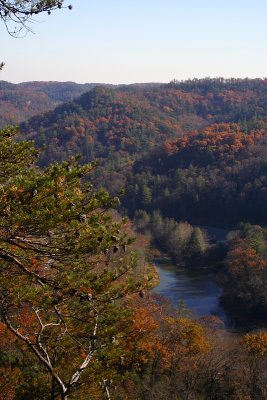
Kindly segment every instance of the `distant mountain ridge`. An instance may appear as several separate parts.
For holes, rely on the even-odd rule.
[[[159,208],[164,216],[200,224],[231,224],[241,221],[250,221],[254,223],[266,223],[267,179],[267,79],[209,79],[180,82],[174,81],[168,84],[140,84],[113,86],[96,86],[67,102],[60,103],[50,111],[34,116],[20,124],[22,139],[34,140],[37,148],[42,148],[40,161],[43,166],[79,155],[82,163],[98,159],[98,165],[91,177],[96,185],[106,187],[113,195],[126,186],[124,205],[132,217],[138,208],[150,212]],[[63,84],[55,83],[28,83],[18,87],[25,94],[20,96],[10,84],[1,82],[4,91],[8,91],[21,101],[26,100],[25,90],[37,99],[41,97],[55,103],[78,93],[81,88],[72,83]]]
[[[134,159],[164,141],[175,138],[187,132],[196,131],[214,123],[228,122],[241,124],[244,131],[249,130],[264,120],[267,114],[267,80],[256,79],[250,80],[236,80],[207,79],[158,85],[124,85],[113,88],[102,86],[96,87],[70,102],[59,105],[54,110],[40,116],[36,116],[21,125],[23,135],[36,141],[37,147],[45,144],[47,149],[43,155],[43,162],[46,164],[54,160],[61,160],[78,153],[82,155],[85,161],[90,161],[95,158],[114,158],[127,159],[133,155]]]
[[[18,124],[34,116],[54,109],[57,105],[74,100],[82,94],[92,89],[97,86],[112,87],[123,87],[126,85],[116,85],[100,83],[88,83],[80,84],[70,81],[66,82],[48,81],[34,81],[24,82],[16,84],[1,80],[0,81],[0,129],[9,124]],[[161,85],[158,83],[136,83],[128,86],[143,88],[146,87],[155,87]]]
[[[124,86],[116,89],[99,86],[85,93],[71,102],[60,105],[53,110],[40,116],[36,116],[21,125],[22,135],[27,138],[35,140],[37,147],[45,144],[47,148],[43,154],[42,159],[46,165],[53,160],[63,160],[77,153],[83,156],[84,161],[90,161],[96,158],[119,157],[123,159],[154,146],[155,141],[163,141],[167,137],[177,134],[182,129],[175,118],[152,104],[150,100],[143,96],[144,90],[153,91],[154,89],[144,89],[137,86]]]
[[[10,124],[18,124],[35,115],[52,110],[59,104],[70,101],[79,96],[83,93],[90,90],[100,84],[96,83],[91,83],[79,84],[72,82],[52,82],[35,81],[16,84],[4,81],[0,81],[0,128]]]
[[[267,180],[266,168],[267,134],[267,80],[237,80],[206,79],[152,86],[129,85],[112,88],[100,86],[96,87],[70,102],[59,105],[52,111],[32,118],[21,125],[22,137],[35,140],[37,147],[45,147],[41,154],[41,165],[47,165],[51,162],[65,160],[77,154],[81,155],[81,163],[98,159],[99,164],[93,176],[96,185],[106,187],[113,195],[125,186],[127,192],[123,203],[132,217],[138,208],[150,212],[160,209],[164,216],[200,224],[233,224],[239,221],[266,222]]]

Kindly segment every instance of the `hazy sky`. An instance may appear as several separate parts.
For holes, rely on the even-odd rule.
[[[0,27],[0,61],[4,61],[6,65],[0,76],[1,79],[16,82],[35,80],[48,80],[84,82],[124,83],[143,82],[168,82],[174,78],[179,80],[197,77],[267,77],[267,0],[69,0],[73,7],[72,11],[67,10],[56,12],[49,16],[45,15],[39,16],[32,28],[36,32],[21,39],[10,38],[2,23]]]

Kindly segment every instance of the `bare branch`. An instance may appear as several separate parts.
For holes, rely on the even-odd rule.
[[[89,341],[89,350],[87,355],[85,359],[78,369],[77,370],[72,376],[70,380],[69,386],[70,388],[76,383],[77,383],[84,369],[86,369],[90,362],[95,352],[94,346],[93,341],[94,343],[94,339]],[[99,316],[97,311],[94,307],[95,315],[95,323],[93,331],[93,337],[95,338],[97,333],[98,325],[98,320]]]
[[[50,15],[54,10],[66,8],[70,10],[72,9],[72,5],[64,6],[64,0],[23,0],[19,1],[13,0],[0,0],[0,18],[6,27],[9,34],[14,37],[19,37],[22,32],[26,33],[31,30],[29,26],[30,23],[34,22],[33,16],[46,12]],[[10,28],[10,24],[14,24],[14,28]]]
[[[105,379],[103,379],[103,385],[105,389],[107,396],[108,400],[111,400],[110,394],[107,383],[109,382]]]
[[[15,256],[8,252],[3,249],[0,249],[0,259],[2,258],[3,260],[8,261],[9,261],[20,268],[24,273],[35,278],[39,284],[43,286],[44,284],[48,283],[48,280],[46,278],[42,277],[36,273],[29,270],[18,260]]]
[[[41,354],[36,345],[36,344],[32,343],[30,339],[26,336],[20,333],[19,330],[14,327],[8,317],[8,313],[5,307],[2,311],[2,316],[5,323],[9,330],[18,338],[27,344],[29,348],[33,351],[42,364],[45,366],[56,381],[60,387],[63,394],[67,392],[67,388],[66,386],[59,376],[54,370],[49,360],[48,360]]]

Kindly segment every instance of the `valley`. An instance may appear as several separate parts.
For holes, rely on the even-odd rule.
[[[36,370],[42,355],[55,357],[54,377],[70,383],[79,372],[79,352],[89,344],[89,354],[82,353],[86,361],[94,354],[96,364],[87,369],[90,379],[99,378],[103,372],[119,383],[109,386],[116,400],[126,399],[127,384],[134,385],[136,393],[128,399],[153,400],[160,384],[163,400],[176,388],[177,393],[189,393],[187,399],[235,400],[242,397],[249,387],[256,392],[250,373],[264,370],[266,348],[267,282],[267,83],[266,79],[207,79],[200,80],[173,81],[168,84],[121,85],[116,86],[92,84],[80,85],[69,83],[32,83],[13,86],[2,81],[2,123],[20,123],[19,129],[8,127],[1,130],[1,235],[3,301],[0,339],[7,359],[0,360],[0,368],[9,368],[14,353],[19,376],[29,373],[23,360],[26,345],[30,349],[27,355]],[[50,385],[41,379],[47,373],[41,368],[35,384],[28,380],[22,396],[18,391],[14,400],[31,399],[31,390],[37,399],[42,390],[46,393]],[[103,387],[89,387],[97,400],[103,398]],[[243,367],[248,375],[242,384],[234,376]],[[83,386],[73,387],[68,383],[70,389],[83,399]],[[24,343],[21,348],[11,341],[13,334]],[[62,370],[65,351],[72,361]],[[25,108],[27,98],[39,107]],[[258,382],[257,393],[264,393],[264,384]],[[214,385],[212,373],[220,376]],[[148,379],[151,390],[147,391]]]

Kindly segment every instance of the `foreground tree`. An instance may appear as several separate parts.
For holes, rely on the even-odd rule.
[[[2,20],[6,27],[9,33],[13,36],[17,36],[23,31],[29,31],[29,24],[32,20],[33,16],[46,12],[49,14],[53,11],[57,9],[67,8],[72,9],[71,5],[64,7],[64,0],[19,0],[21,1],[13,0],[0,0],[0,20]]]
[[[38,395],[45,399],[67,399],[74,391],[76,400],[80,389],[92,390],[94,382],[102,382],[102,388],[108,395],[108,381],[115,378],[118,364],[122,373],[121,358],[125,350],[130,310],[123,305],[123,299],[133,292],[140,290],[141,285],[132,273],[135,262],[135,255],[127,252],[126,246],[132,242],[123,231],[122,224],[113,221],[108,210],[117,203],[118,199],[113,199],[105,192],[94,192],[90,183],[83,178],[92,170],[92,164],[78,167],[75,158],[69,163],[51,165],[44,172],[34,166],[38,153],[31,142],[13,142],[12,137],[15,133],[13,127],[1,131],[0,140],[0,297],[0,310],[2,322],[39,364],[36,374],[48,378],[39,379],[40,385]]]

